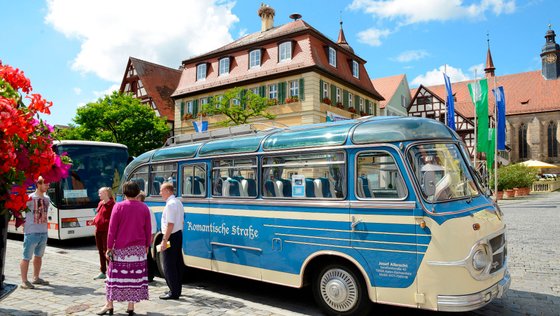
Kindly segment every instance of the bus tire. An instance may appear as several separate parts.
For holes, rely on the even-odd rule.
[[[319,307],[329,315],[367,315],[371,308],[372,304],[369,298],[364,280],[355,269],[347,265],[339,263],[334,263],[326,266],[320,270],[315,276],[313,280],[312,287],[314,297]]]

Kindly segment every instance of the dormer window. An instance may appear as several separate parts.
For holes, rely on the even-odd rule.
[[[336,50],[334,48],[330,47],[328,48],[329,60],[329,64],[334,67],[336,67],[336,56],[337,58]]]
[[[205,80],[207,75],[207,64],[205,63],[204,63],[197,65],[196,80],[199,81]]]
[[[288,61],[292,59],[292,42],[290,41],[286,41],[288,42],[284,42],[279,45],[279,62],[281,62]]]
[[[352,72],[354,77],[359,79],[359,65],[357,61],[353,60],[352,61]]]
[[[255,68],[257,68],[261,66],[261,49],[256,49],[249,52],[249,67],[250,69]]]
[[[230,57],[226,57],[219,60],[219,76],[229,74],[230,68]]]

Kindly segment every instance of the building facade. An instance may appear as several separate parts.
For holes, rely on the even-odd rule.
[[[379,103],[380,110],[378,115],[391,116],[407,116],[407,109],[411,99],[411,94],[406,74],[398,74],[400,75],[375,79],[372,79],[372,84],[376,89],[385,99]]]
[[[341,24],[338,40],[334,42],[302,20],[299,15],[292,15],[293,21],[275,28],[273,20],[275,13],[271,7],[262,5],[258,12],[261,19],[261,31],[243,37],[211,52],[183,61],[181,79],[172,97],[175,103],[175,134],[193,133],[192,121],[200,115],[203,105],[209,102],[211,98],[220,96],[230,89],[239,87],[264,97],[275,100],[276,105],[270,107],[267,112],[276,115],[275,122],[287,125],[295,125],[325,122],[329,113],[333,113],[340,117],[354,118],[363,115],[377,115],[379,108],[379,101],[384,99],[375,89],[365,68],[366,61],[357,55],[346,41]],[[211,129],[214,124],[225,119],[221,114],[207,118]],[[258,118],[253,121],[265,122],[265,118]]]

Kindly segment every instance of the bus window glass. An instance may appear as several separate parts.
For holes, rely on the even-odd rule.
[[[232,197],[257,197],[257,180],[256,176],[257,172],[256,159],[238,158],[240,159],[228,159],[216,160],[213,162],[212,177],[213,196]]]
[[[160,189],[161,185],[165,182],[169,182],[173,184],[174,188],[177,189],[176,179],[177,165],[176,163],[170,163],[164,164],[151,165],[149,193],[149,195],[160,195]]]
[[[60,181],[60,194],[56,193],[58,190],[50,190],[52,201],[56,203],[58,208],[93,208],[97,206],[99,202],[98,190],[102,187],[111,187],[115,193],[118,189],[128,158],[127,148],[104,146],[80,145],[66,145],[64,144],[55,146],[55,151],[59,154],[66,152],[73,161],[73,163],[68,177]]]
[[[325,153],[299,154],[265,157],[263,161],[263,197],[288,198],[309,198],[332,199],[341,199],[345,198],[346,175],[345,168],[345,155],[341,152],[329,152]]]
[[[472,177],[468,170],[462,155],[456,145],[452,144],[426,144],[412,147],[409,152],[409,160],[415,176],[422,189],[424,196],[428,202],[438,202],[455,199],[471,197],[479,194],[478,190]]]
[[[356,195],[360,198],[369,199],[402,199],[406,197],[407,193],[405,184],[393,157],[388,152],[369,152],[358,154],[357,161]]]
[[[143,166],[134,171],[134,172],[131,176],[130,181],[133,181],[137,183],[140,189],[141,190],[147,193],[147,185],[149,177],[148,176],[148,170],[149,172],[148,166]]]
[[[187,165],[183,166],[183,179],[181,187],[182,187],[182,196],[193,197],[205,197],[206,193],[206,174],[205,165],[201,164],[196,164],[194,165]]]

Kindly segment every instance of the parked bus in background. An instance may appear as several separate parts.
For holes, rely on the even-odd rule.
[[[373,302],[440,311],[465,311],[477,309],[502,295],[509,287],[505,226],[500,209],[486,194],[472,167],[464,144],[456,133],[435,120],[409,117],[372,117],[359,119],[260,131],[243,126],[197,134],[177,136],[168,146],[142,154],[127,166],[123,179],[136,181],[148,195],[146,202],[155,212],[159,223],[165,203],[158,193],[163,182],[172,182],[185,207],[183,234],[183,258],[186,266],[199,268],[297,288],[309,285],[319,306],[329,315],[360,315],[368,312]],[[160,242],[161,234],[155,238],[154,246]],[[159,261],[160,255],[154,252],[154,258]]]
[[[73,162],[68,177],[56,183],[51,183],[48,192],[51,202],[48,212],[48,237],[54,239],[66,239],[93,236],[94,232],[93,221],[99,200],[98,191],[100,187],[112,187],[115,193],[120,184],[124,170],[129,159],[127,147],[121,144],[104,142],[69,140],[54,142],[53,149],[58,154],[67,153]],[[22,233],[22,227],[15,229],[15,221],[11,220],[7,232],[16,233]]]

